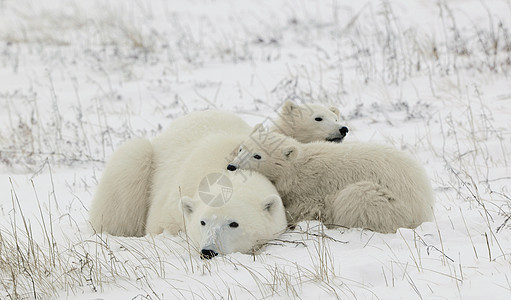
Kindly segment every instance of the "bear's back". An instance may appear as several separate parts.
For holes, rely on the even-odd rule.
[[[177,165],[169,165],[165,168],[175,169],[186,156],[188,156],[189,152],[197,147],[196,143],[200,143],[201,139],[210,135],[222,133],[237,135],[238,134],[249,134],[251,131],[251,127],[239,117],[232,113],[215,110],[208,110],[204,111],[194,112],[173,121],[165,131],[152,141],[155,154],[155,160],[157,164],[160,162],[175,162]]]
[[[233,155],[241,143],[248,135],[220,133],[205,136],[194,144],[196,146],[187,155],[183,161],[181,161],[182,166],[175,175],[176,181],[174,186],[181,186],[183,195],[192,197],[202,179],[209,174],[224,171],[228,161],[232,160]]]

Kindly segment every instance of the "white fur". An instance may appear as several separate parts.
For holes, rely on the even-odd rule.
[[[93,199],[90,211],[90,223],[97,232],[107,232],[114,235],[125,236],[143,236],[145,233],[145,223],[148,207],[147,201],[152,173],[152,165],[153,149],[150,142],[144,139],[134,139],[123,144],[110,158],[103,173],[99,184]]]
[[[162,134],[154,139],[152,144],[141,139],[128,142],[113,154],[106,168],[95,196],[90,214],[90,221],[96,231],[104,231],[117,235],[132,235],[139,236],[145,233],[156,234],[166,230],[173,234],[186,230],[189,234],[192,243],[200,249],[208,249],[221,253],[254,251],[261,244],[285,230],[286,220],[282,202],[274,186],[263,176],[259,174],[227,173],[225,169],[226,162],[233,158],[240,143],[252,130],[247,124],[233,114],[217,111],[194,112],[177,120]],[[200,181],[207,175],[215,172],[226,173],[233,185],[233,193],[231,199],[221,208],[210,207],[202,203],[198,197],[197,189]],[[239,223],[239,228],[232,228],[227,225],[234,220]],[[207,221],[207,226],[203,228],[200,224],[201,220]],[[183,212],[182,205],[188,207]]]
[[[275,121],[275,125],[270,129],[272,131],[289,136],[300,142],[305,143],[316,141],[328,141],[335,140],[339,142],[345,137],[345,133],[341,133],[341,130],[344,126],[339,123],[339,110],[335,107],[328,108],[319,104],[298,105],[291,101],[287,101],[283,106],[278,117]],[[317,119],[322,121],[317,121]]]
[[[360,143],[349,143],[337,144],[325,142],[302,144],[293,139],[276,133],[260,132],[244,142],[238,155],[230,164],[238,168],[257,171],[268,177],[276,186],[283,199],[288,215],[288,221],[292,224],[302,220],[320,219],[328,225],[337,225],[349,227],[362,227],[381,232],[395,232],[399,227],[415,228],[423,222],[431,220],[434,201],[431,185],[422,167],[406,154],[390,147],[380,145]]]
[[[218,253],[224,254],[234,252],[251,253],[258,250],[259,246],[283,233],[287,226],[284,207],[282,201],[273,185],[263,175],[253,172],[245,174],[235,173],[228,173],[222,172],[229,177],[233,185],[233,191],[232,198],[224,205],[220,207],[212,207],[205,205],[199,198],[197,192],[193,198],[183,197],[181,202],[185,215],[187,233],[198,249],[212,250]],[[233,228],[228,225],[233,222],[240,224],[237,228]]]
[[[247,135],[221,133],[205,134],[201,129],[202,138],[190,142],[186,150],[179,139],[174,141],[173,146],[179,145],[187,155],[178,155],[178,160],[168,157],[163,161],[155,159],[155,179],[160,175],[161,180],[154,180],[152,189],[151,205],[147,219],[147,233],[156,234],[166,230],[174,234],[186,228],[193,243],[200,249],[206,249],[213,250],[219,253],[248,252],[265,240],[271,239],[285,230],[286,222],[283,205],[274,186],[263,176],[259,174],[230,174],[225,171],[226,162],[234,156],[233,151]],[[226,173],[233,185],[233,191],[232,198],[224,205],[218,208],[206,206],[199,198],[197,188],[201,180],[207,175],[212,173]],[[269,201],[275,204],[271,213],[264,210],[264,206]],[[235,221],[241,224],[239,228],[234,229],[227,226],[230,221]],[[190,209],[185,209],[185,219],[183,215],[180,199],[183,199],[183,204]],[[207,231],[200,224],[201,219],[207,223]],[[176,170],[172,170],[167,167],[172,165],[181,166]],[[164,142],[170,143],[171,139]],[[189,118],[185,117],[181,121]],[[218,132],[217,128],[213,129]]]
[[[212,134],[247,135],[253,130],[249,125],[240,118],[234,114],[227,112],[215,110],[208,110],[206,111],[193,112],[172,122],[170,126],[161,134],[153,139],[154,154],[154,160],[156,165],[161,171],[156,174],[154,179],[156,186],[168,181],[169,177],[182,167],[184,158],[188,156],[190,151],[196,148],[195,144],[201,143],[202,138]]]
[[[181,186],[182,195],[192,197],[194,196],[196,188],[203,177],[212,172],[225,169],[225,162],[229,153],[236,148],[252,129],[245,122],[235,115],[228,112],[210,110],[191,113],[174,121],[164,132],[153,140],[155,172],[152,181],[153,186],[150,199],[151,206],[147,223],[147,232],[154,234],[161,233],[165,227],[160,221],[153,217],[168,198],[170,191],[166,186]],[[210,154],[216,159],[211,159],[207,156],[201,156],[201,162],[195,161],[189,158],[195,156],[194,151],[200,153],[209,147],[205,140],[215,142],[215,138],[211,138],[212,135],[231,136],[230,141],[222,145],[216,145],[217,149]],[[180,227],[175,229],[167,228],[171,233],[176,234]],[[182,173],[185,173],[184,180],[194,180],[191,182],[184,182],[180,181],[183,177]],[[187,172],[201,175],[187,176]],[[215,157],[215,153],[221,153],[219,157]],[[170,222],[175,225],[175,220]]]

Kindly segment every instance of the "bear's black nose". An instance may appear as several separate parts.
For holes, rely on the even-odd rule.
[[[231,171],[235,171],[237,168],[237,167],[231,164],[230,163],[227,167],[227,170]]]
[[[218,253],[212,250],[208,249],[202,249],[201,252],[201,259],[210,259],[218,255]]]
[[[340,133],[344,136],[349,132],[349,129],[346,127],[344,126],[339,129]]]

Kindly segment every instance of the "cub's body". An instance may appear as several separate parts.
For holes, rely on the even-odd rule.
[[[276,133],[254,135],[262,138],[244,141],[242,150],[232,162],[229,169],[247,169],[260,172],[272,181],[281,195],[291,224],[304,220],[320,219],[328,225],[336,225],[348,227],[362,227],[381,232],[394,232],[401,227],[414,228],[424,222],[432,219],[432,207],[434,203],[432,188],[423,168],[407,154],[387,146],[364,143],[349,143],[337,144],[325,142],[317,142],[302,144],[295,140]],[[250,159],[239,159],[246,156]]]

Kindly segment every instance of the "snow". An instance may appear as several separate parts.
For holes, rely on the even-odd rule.
[[[424,1],[236,1],[232,0],[154,1],[138,0],[58,1],[0,0],[0,233],[0,298],[151,299],[264,299],[311,299],[482,298],[505,299],[511,297],[511,80],[511,1]],[[288,98],[340,107],[343,122],[351,129],[346,139],[390,144],[415,156],[425,166],[436,194],[435,219],[413,230],[404,228],[393,234],[382,234],[360,229],[326,229],[316,222],[302,222],[297,229],[287,232],[254,255],[236,253],[203,261],[187,245],[185,237],[165,234],[153,237],[131,238],[94,234],[86,222],[92,196],[108,157],[122,142],[135,136],[154,137],[176,118],[196,110],[215,108],[236,112],[252,125],[276,116],[278,107]]]

